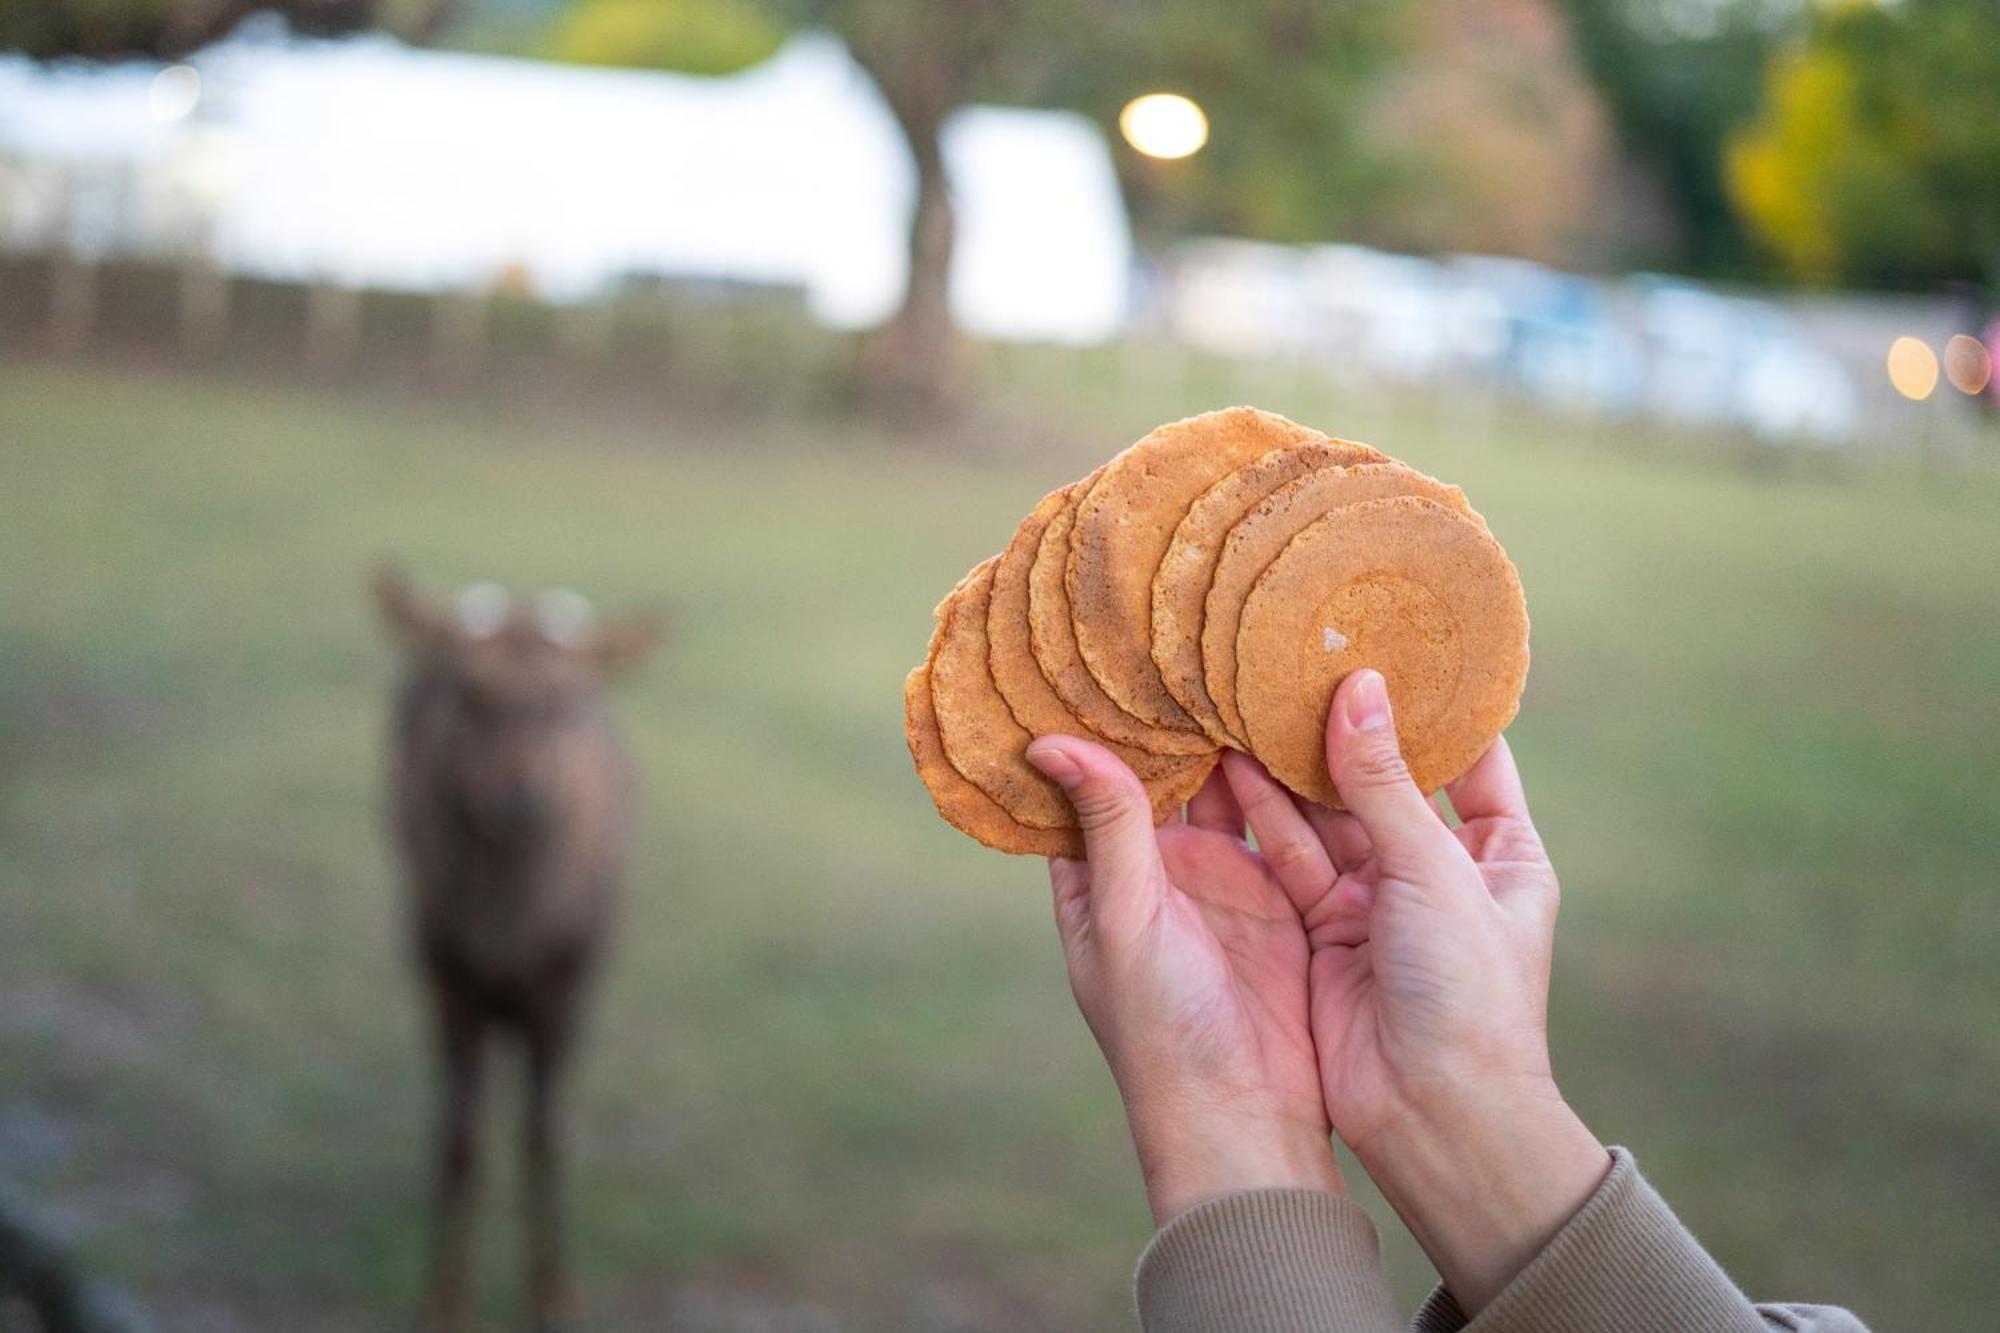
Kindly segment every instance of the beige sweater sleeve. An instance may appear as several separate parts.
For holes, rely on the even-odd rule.
[[[1238,1192],[1196,1205],[1159,1230],[1141,1255],[1135,1284],[1139,1319],[1144,1333],[1327,1333],[1331,1330],[1400,1333],[1402,1322],[1383,1273],[1376,1233],[1364,1209],[1345,1196],[1317,1191],[1281,1189]]]
[[[1867,1333],[1853,1315],[1827,1306],[1751,1305],[1638,1172],[1629,1153],[1613,1148],[1614,1168],[1598,1190],[1517,1277],[1472,1321],[1440,1286],[1414,1317],[1413,1333],[1824,1333]],[[1375,1232],[1360,1208],[1344,1197],[1291,1191],[1262,1191],[1226,1196],[1191,1210],[1161,1230],[1141,1257],[1137,1280],[1138,1313],[1144,1333],[1216,1333],[1271,1329],[1280,1333],[1378,1333],[1398,1326],[1380,1268]]]

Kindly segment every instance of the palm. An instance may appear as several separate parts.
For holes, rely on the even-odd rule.
[[[1165,827],[1158,834],[1161,855],[1171,889],[1164,897],[1147,944],[1157,966],[1147,970],[1173,993],[1165,997],[1184,1050],[1206,1066],[1228,1094],[1270,1100],[1273,1114],[1325,1124],[1308,1007],[1308,943],[1297,912],[1265,860],[1234,835],[1188,825]]]
[[[1312,1029],[1330,1116],[1337,1131],[1351,1143],[1365,1139],[1425,1087],[1463,1077],[1470,1071],[1439,1061],[1437,1052],[1465,1049],[1464,1035],[1533,1021],[1530,1008],[1493,1010],[1487,985],[1466,986],[1467,977],[1514,974],[1536,998],[1545,995],[1546,953],[1533,946],[1541,895],[1530,891],[1550,882],[1549,867],[1533,829],[1523,820],[1499,816],[1476,818],[1450,832],[1464,853],[1457,865],[1462,893],[1455,899],[1388,876],[1372,852],[1344,868],[1319,902],[1308,906]]]

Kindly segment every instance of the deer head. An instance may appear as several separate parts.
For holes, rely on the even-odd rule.
[[[554,589],[523,598],[492,582],[470,585],[445,602],[422,595],[398,570],[378,571],[372,585],[381,617],[424,685],[405,710],[424,714],[398,718],[406,739],[418,727],[444,751],[440,780],[450,783],[453,803],[474,831],[496,838],[519,839],[538,833],[561,803],[568,758],[582,729],[596,725],[596,701],[606,685],[648,659],[664,634],[658,613],[637,610],[601,620],[586,599],[572,590]]]

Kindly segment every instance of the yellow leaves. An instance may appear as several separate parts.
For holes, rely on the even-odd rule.
[[[767,11],[752,0],[578,0],[560,10],[547,51],[549,58],[570,63],[664,70],[710,76],[729,75],[768,58],[779,46],[785,33]]]
[[[1795,278],[1810,282],[1826,282],[1838,276],[1847,264],[1830,179],[1838,160],[1856,134],[1856,77],[1843,56],[1826,48],[1809,48],[1775,58],[1767,72],[1765,106],[1756,124],[1730,141],[1725,155],[1725,177],[1731,198],[1753,234],[1776,254]]]

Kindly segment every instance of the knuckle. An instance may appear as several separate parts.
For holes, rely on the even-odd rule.
[[[1297,837],[1280,840],[1264,851],[1266,863],[1273,869],[1280,872],[1299,868],[1315,861],[1320,850],[1306,839]]]
[[[1393,786],[1410,780],[1410,771],[1398,746],[1392,740],[1384,739],[1359,748],[1348,756],[1347,773],[1351,779],[1370,787]]]
[[[1072,800],[1078,817],[1084,828],[1099,829],[1116,826],[1134,817],[1142,803],[1130,792],[1115,784],[1106,783],[1088,786],[1076,793]]]

